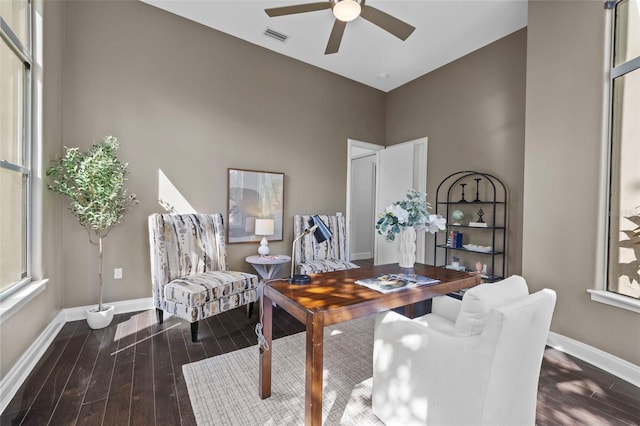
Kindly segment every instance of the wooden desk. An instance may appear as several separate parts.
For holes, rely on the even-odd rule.
[[[312,275],[311,285],[293,285],[283,281],[270,283],[264,287],[262,300],[263,334],[269,346],[269,350],[261,350],[259,372],[259,393],[262,400],[271,396],[272,318],[272,301],[306,325],[305,419],[305,425],[322,425],[323,359],[323,332],[325,326],[412,304],[462,289],[472,287],[480,283],[480,277],[476,275],[419,264],[415,264],[415,273],[440,280],[439,285],[423,286],[385,294],[367,288],[354,283],[357,279],[368,278],[387,273],[397,273],[399,269],[397,264],[386,265]]]

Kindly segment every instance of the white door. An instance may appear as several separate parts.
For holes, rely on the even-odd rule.
[[[375,222],[378,216],[391,203],[405,198],[407,190],[412,189],[426,192],[427,160],[427,137],[386,147],[375,145],[353,140],[348,140],[347,193],[347,232],[352,259],[363,258],[359,252],[361,245],[356,239],[367,232],[364,225],[369,225],[368,230],[373,239],[373,259],[375,264],[398,263],[396,242],[392,243],[388,242],[375,232]],[[369,191],[370,186],[354,182],[353,178],[356,173],[352,160],[371,154],[376,153],[374,184],[375,201],[373,211],[367,215],[359,208],[363,205],[356,206],[360,199],[356,193],[360,191]],[[425,263],[425,240],[424,233],[419,233],[417,239],[416,260],[421,263]]]
[[[383,150],[378,152],[378,192],[376,206],[376,210],[377,214],[382,213],[386,207],[393,202],[404,198],[407,190],[413,188],[413,183],[414,167],[413,160],[414,148],[412,144],[401,144],[388,147]],[[393,241],[387,241],[380,235],[376,233],[375,253],[374,262],[375,265],[394,263],[398,263],[398,255],[397,240]]]
[[[378,152],[379,159],[378,164],[378,192],[376,204],[376,213],[380,213],[393,202],[405,199],[408,189],[414,189],[425,192],[426,190],[427,148],[427,137],[391,146]],[[374,264],[378,265],[398,262],[398,240],[392,242],[386,241],[383,237],[376,233],[374,252]],[[425,240],[424,233],[418,233],[416,244],[416,262],[425,263]]]

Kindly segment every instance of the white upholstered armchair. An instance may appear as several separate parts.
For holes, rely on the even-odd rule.
[[[542,359],[556,298],[555,291],[547,289],[529,295],[525,280],[517,275],[496,283],[479,285],[467,291],[461,301],[446,296],[434,298],[432,313],[412,320],[391,311],[380,314],[376,318],[372,405],[374,414],[388,425],[534,425],[538,382]]]
[[[197,341],[198,321],[225,311],[254,302],[257,298],[258,276],[248,273],[227,270],[224,227],[221,213],[214,214],[151,214],[148,219],[153,297],[159,323],[163,323],[163,311],[185,319],[191,323],[192,341]]]
[[[351,269],[360,267],[350,261],[349,247],[347,243],[345,217],[341,216],[318,215],[333,235],[330,239],[319,244],[311,233],[303,237],[295,249],[295,273],[302,274],[309,274]],[[311,226],[310,221],[313,215],[294,215],[294,237],[302,234],[305,230]]]

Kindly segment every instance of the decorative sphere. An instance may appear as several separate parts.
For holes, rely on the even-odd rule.
[[[452,213],[451,217],[456,221],[460,221],[464,218],[464,214],[463,211],[459,210],[454,210]]]

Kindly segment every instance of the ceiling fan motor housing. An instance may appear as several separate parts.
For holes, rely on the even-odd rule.
[[[332,10],[335,18],[344,22],[349,22],[357,18],[361,14],[362,8],[361,6],[362,0],[332,0]]]

